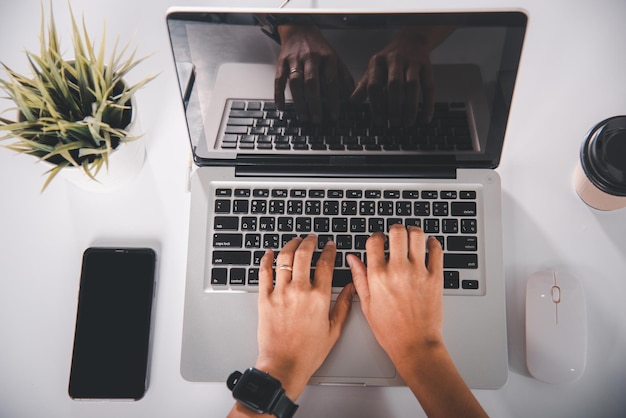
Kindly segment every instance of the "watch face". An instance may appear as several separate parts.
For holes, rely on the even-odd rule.
[[[248,369],[241,377],[233,390],[233,397],[258,412],[267,412],[275,398],[277,392],[281,387],[280,382],[268,375],[256,369]]]

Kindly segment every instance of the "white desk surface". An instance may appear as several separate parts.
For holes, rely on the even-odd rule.
[[[229,5],[230,1],[172,0],[94,2],[87,0],[72,0],[76,15],[84,13],[92,38],[99,39],[104,18],[110,43],[119,32],[123,41],[133,37],[141,54],[156,53],[131,73],[133,78],[157,72],[161,75],[138,94],[141,123],[146,131],[147,161],[136,180],[116,193],[100,195],[82,191],[59,178],[41,195],[42,169],[30,159],[0,148],[0,417],[217,417],[226,415],[233,401],[224,384],[185,382],[179,372],[185,277],[189,197],[185,190],[189,149],[164,19],[165,10],[172,5]],[[510,366],[509,382],[500,390],[474,392],[488,413],[495,417],[626,417],[626,209],[603,214],[582,204],[572,187],[572,175],[584,135],[595,123],[611,115],[626,114],[626,4],[625,0],[571,1],[457,0],[391,1],[397,9],[465,8],[480,9],[512,8],[526,10],[530,20],[500,169],[503,187],[504,236]],[[141,402],[73,402],[67,394],[82,250],[97,243],[158,245],[160,254],[155,330],[149,390]],[[524,308],[526,279],[534,272],[546,268],[567,270],[583,281],[588,308],[588,355],[586,372],[578,382],[565,385],[547,385],[530,377],[525,364]],[[424,415],[407,388],[348,388],[308,387],[300,400],[300,417],[403,417]],[[37,51],[40,20],[39,0],[3,1],[0,14],[0,60],[19,71],[27,71],[24,49]],[[72,51],[66,0],[54,0],[55,14],[65,50]],[[357,0],[292,0],[290,7],[370,7]],[[243,7],[280,5],[281,0],[238,1]],[[0,111],[11,104],[0,101]]]

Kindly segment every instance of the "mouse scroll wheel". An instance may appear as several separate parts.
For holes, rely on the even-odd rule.
[[[557,286],[553,286],[551,289],[551,293],[552,299],[554,303],[559,303],[561,299],[560,292],[560,288]]]

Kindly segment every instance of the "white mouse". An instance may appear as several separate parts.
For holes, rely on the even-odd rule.
[[[576,278],[563,272],[544,271],[533,274],[528,280],[526,298],[526,350],[527,366],[531,375],[539,380],[550,383],[563,383],[575,381],[581,377],[585,369],[587,345],[586,305],[582,286]]]

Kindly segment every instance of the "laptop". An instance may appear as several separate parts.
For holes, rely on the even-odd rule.
[[[188,257],[180,372],[184,379],[195,382],[224,382],[232,371],[254,365],[257,354],[257,297],[259,260],[267,247],[277,251],[293,237],[317,233],[320,250],[329,238],[337,243],[332,299],[352,279],[344,257],[351,252],[366,261],[364,243],[369,235],[398,223],[418,226],[439,239],[444,249],[444,339],[454,363],[472,389],[496,389],[506,384],[508,369],[500,178],[494,170],[499,162],[528,18],[520,12],[444,12],[365,13],[358,10],[319,10],[176,8],[167,11],[167,23],[196,170],[192,174]],[[320,124],[300,120],[288,86],[285,107],[277,105],[274,95],[276,68],[282,42],[277,29],[282,25],[314,25],[356,83],[366,72],[371,57],[391,44],[406,28],[447,28],[446,36],[430,53],[434,83],[433,120],[401,125],[373,120],[371,101],[356,104],[342,99],[337,120],[324,111]],[[309,384],[397,386],[405,385],[391,361],[373,337],[356,298],[339,342]],[[418,118],[426,106],[420,104]]]

